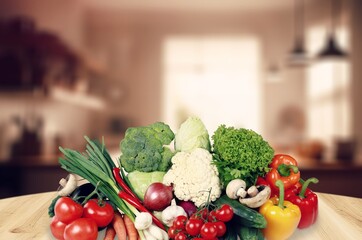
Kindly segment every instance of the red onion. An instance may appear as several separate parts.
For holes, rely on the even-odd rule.
[[[155,182],[150,185],[147,189],[144,196],[144,200],[143,202],[145,207],[150,210],[155,211],[161,211],[171,204],[172,199],[173,197],[172,188],[171,186],[167,186],[163,184],[160,182]]]
[[[198,210],[197,209],[194,203],[190,201],[179,201],[177,205],[181,206],[184,209],[188,216],[189,217],[194,213]]]

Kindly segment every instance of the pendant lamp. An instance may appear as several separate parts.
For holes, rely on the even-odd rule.
[[[295,0],[294,3],[294,34],[295,39],[294,46],[292,50],[289,55],[288,62],[290,66],[303,66],[307,64],[308,63],[308,59],[304,46],[304,23],[303,25],[304,18],[304,11],[303,0]]]
[[[340,0],[330,0],[331,4],[330,3],[331,19],[331,28],[326,40],[326,45],[318,55],[319,59],[332,58],[343,58],[347,57],[347,53],[341,49],[336,40],[336,35],[335,31],[336,25],[336,18],[338,17],[338,13],[340,8]]]

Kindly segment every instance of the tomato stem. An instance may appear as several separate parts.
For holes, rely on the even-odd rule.
[[[98,188],[101,183],[99,180],[96,185],[94,190],[85,198],[81,204],[82,205],[84,205],[95,193],[98,197],[98,200],[101,198],[99,192],[98,193]]]

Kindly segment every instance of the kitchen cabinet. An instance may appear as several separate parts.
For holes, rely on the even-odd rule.
[[[57,162],[38,162],[27,161],[27,163],[22,163],[16,160],[12,159],[6,163],[0,164],[0,198],[8,197],[41,192],[50,191],[56,191],[59,185],[58,183],[60,179],[65,177],[68,174],[65,170],[61,169]]]

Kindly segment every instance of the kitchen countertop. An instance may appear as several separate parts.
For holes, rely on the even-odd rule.
[[[26,195],[12,198],[0,199],[0,235],[1,239],[10,239],[14,240],[21,239],[52,239],[49,228],[50,220],[48,216],[48,207],[52,199],[56,196],[56,192],[47,192],[38,194]],[[297,230],[290,239],[294,240],[315,239],[313,240],[324,239],[362,239],[362,199],[330,194],[321,193],[317,193],[319,198],[319,214],[317,222],[312,226],[303,230]]]

